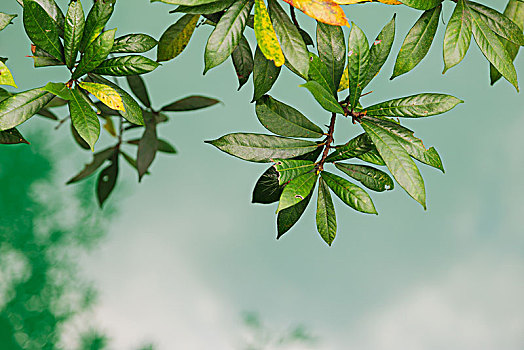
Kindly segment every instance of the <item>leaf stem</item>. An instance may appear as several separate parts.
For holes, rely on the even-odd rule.
[[[327,135],[327,136],[324,142],[324,149],[322,154],[322,158],[320,160],[317,164],[317,172],[319,172],[323,171],[323,167],[326,159],[329,153],[329,149],[330,149],[334,139],[334,132],[336,117],[336,113],[332,113]]]

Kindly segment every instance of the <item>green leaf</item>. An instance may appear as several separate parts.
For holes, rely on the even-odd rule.
[[[70,127],[71,133],[75,142],[83,149],[89,150],[91,149],[90,147],[82,138],[78,133],[72,124],[71,122]]]
[[[274,159],[286,159],[296,157],[313,151],[318,147],[317,143],[310,141],[286,138],[277,136],[247,133],[232,133],[224,136],[216,140],[206,142],[233,156],[249,161],[258,162],[270,162]]]
[[[85,52],[81,59],[72,76],[73,79],[77,79],[83,75],[87,73],[91,72],[97,67],[106,59],[110,52],[114,42],[114,38],[116,29],[106,31],[99,35],[85,50]]]
[[[133,93],[146,107],[151,108],[151,103],[145,83],[142,78],[138,75],[131,75],[126,77],[127,82],[130,88]]]
[[[290,229],[296,224],[300,218],[307,207],[311,199],[313,191],[306,198],[295,205],[286,209],[279,211],[277,217],[277,239],[279,239]]]
[[[49,92],[63,99],[64,100],[68,101],[72,99],[72,93],[70,88],[66,86],[67,85],[63,83],[59,83],[49,82],[46,86],[41,89],[48,92]]]
[[[400,117],[417,118],[438,115],[446,112],[452,109],[458,104],[463,102],[463,101],[452,96],[443,94],[429,93],[415,95],[396,99],[380,103],[364,109],[369,116],[383,116]]]
[[[392,79],[408,72],[418,65],[427,54],[431,46],[438,27],[442,6],[440,5],[430,10],[425,11],[409,32],[404,41],[401,48],[396,61],[393,74],[391,78]]]
[[[159,152],[171,154],[176,154],[177,152],[175,148],[169,143],[166,141],[161,139],[157,139],[157,151]]]
[[[427,10],[435,8],[438,5],[443,1],[441,0],[398,0],[407,6],[422,10]]]
[[[154,48],[158,43],[155,39],[148,35],[144,34],[129,34],[115,39],[113,46],[110,53],[143,53],[148,51]]]
[[[35,68],[41,67],[52,66],[62,65],[66,64],[56,59],[52,56],[43,50],[37,47],[38,46],[33,46],[35,47],[32,47],[33,56],[30,57],[33,58]]]
[[[17,16],[16,14],[12,15],[7,14],[5,13],[1,13],[0,11],[0,31],[4,29],[10,24],[12,24],[12,20]]]
[[[100,172],[97,183],[97,196],[99,204],[101,208],[114,188],[117,180],[119,167],[118,164],[118,152],[115,151],[110,159],[111,164]]]
[[[187,111],[191,111],[206,108],[214,105],[220,102],[219,100],[203,96],[193,95],[194,96],[189,96],[176,101],[161,108],[162,111],[170,111],[174,112]]]
[[[517,0],[510,0],[504,12],[505,17],[506,16],[518,25],[522,32],[524,28],[524,2],[520,2]],[[507,51],[513,62],[518,54],[520,48],[519,46],[504,39],[502,39],[503,44]],[[493,65],[490,64],[490,76],[492,85],[499,80],[502,76]]]
[[[76,88],[72,90],[71,99],[68,103],[72,122],[79,135],[88,143],[92,150],[94,149],[94,145],[98,139],[100,132],[100,123],[97,115],[85,99],[81,91]]]
[[[345,144],[344,145],[335,147],[335,150],[326,158],[325,162],[332,162],[354,158],[364,154],[375,148],[371,140],[367,134],[363,133],[352,139]]]
[[[386,164],[378,152],[375,146],[373,144],[373,148],[369,151],[365,153],[358,156],[356,157],[366,162],[377,165],[381,166],[385,166]]]
[[[40,89],[34,89],[15,94],[3,100],[0,104],[0,131],[11,129],[21,124],[38,112],[42,108],[54,97],[54,95]]]
[[[276,33],[279,39],[280,45],[286,61],[296,71],[304,78],[308,78],[309,62],[309,54],[303,39],[297,28],[276,0],[268,0],[269,13]]]
[[[509,82],[518,90],[518,85],[517,74],[511,57],[499,38],[491,30],[485,23],[478,13],[474,11],[470,11],[472,17],[473,29],[473,35],[478,46],[486,58],[503,76]]]
[[[10,97],[11,96],[13,95],[8,91],[3,88],[0,88],[0,102],[1,102]]]
[[[188,6],[182,5],[178,6],[175,10],[169,12],[171,13],[177,13],[200,14],[204,15],[209,14],[214,14],[220,12],[229,8],[235,0],[216,0],[212,2],[194,6]]]
[[[210,3],[215,1],[217,0],[151,0],[151,2],[158,2],[158,1],[169,4],[179,5],[192,6],[196,6]]]
[[[254,0],[241,0],[234,3],[221,18],[209,38],[206,45],[204,57],[205,61],[204,75],[209,70],[223,63],[233,52],[240,42],[243,32],[245,28],[247,19],[254,3]]]
[[[294,179],[285,186],[283,191],[280,197],[279,204],[277,209],[277,213],[287,208],[291,207],[295,205],[306,198],[312,191],[315,186],[318,174],[314,171],[302,175]]]
[[[280,73],[281,67],[275,66],[274,62],[266,58],[258,46],[257,47],[255,52],[254,61],[253,77],[254,89],[254,94],[252,102],[257,100],[269,91],[277,79]]]
[[[79,181],[89,176],[95,172],[99,168],[115,153],[116,147],[110,147],[99,152],[93,154],[93,159],[91,163],[85,165],[83,170],[68,181],[67,184],[71,184]]]
[[[472,29],[471,16],[464,0],[458,0],[452,15],[447,26],[444,41],[444,49],[443,53],[445,66],[443,73],[444,73],[449,69],[461,62],[465,56],[469,48],[472,35]]]
[[[336,220],[336,215],[329,188],[325,182],[321,177],[319,183],[319,187],[317,201],[317,206],[316,219],[317,229],[320,235],[325,242],[330,245],[330,247],[336,236],[337,225]]]
[[[158,148],[157,134],[156,127],[156,122],[153,114],[148,112],[144,114],[145,130],[140,140],[138,145],[137,160],[137,166],[139,177],[140,182],[142,178],[148,170],[154,159]]]
[[[318,82],[322,87],[328,91],[332,92],[334,94],[336,91],[333,81],[332,75],[330,71],[326,65],[321,61],[319,57],[314,54],[310,53],[310,61],[309,73],[308,75],[309,79]]]
[[[166,30],[162,35],[158,43],[157,54],[157,62],[168,61],[178,56],[186,47],[194,31],[200,15],[184,15],[175,23],[166,29]]]
[[[32,0],[24,0],[23,23],[28,36],[33,43],[44,50],[52,56],[62,62],[63,62],[63,48],[59,36],[59,30],[56,24],[44,9],[36,2]]]
[[[341,27],[327,24],[317,21],[317,47],[321,61],[326,65],[330,73],[336,91],[338,88],[344,69],[346,61],[346,47],[344,35]]]
[[[470,9],[476,12],[493,32],[503,38],[520,46],[524,45],[524,35],[518,25],[506,16],[493,9],[472,1],[468,1],[467,5]]]
[[[416,165],[407,152],[392,134],[387,130],[369,121],[362,121],[361,125],[372,140],[391,173],[399,185],[404,188],[409,195],[426,208],[426,198],[424,182]]]
[[[348,41],[348,68],[350,97],[350,105],[354,107],[358,105],[363,88],[365,87],[364,84],[367,79],[367,75],[369,68],[369,63],[370,53],[368,41],[364,33],[356,24],[352,23],[352,25]]]
[[[11,73],[5,63],[0,61],[0,85],[5,85],[12,86],[16,88],[17,88],[16,84]]]
[[[396,20],[396,13],[392,20],[386,24],[375,40],[371,46],[369,53],[369,68],[367,74],[366,79],[364,79],[363,87],[367,86],[372,80],[379,72],[387,60],[391,51],[393,44],[395,36]]]
[[[137,125],[144,125],[144,121],[141,109],[136,101],[124,90],[117,85],[106,79],[93,74],[89,76],[96,82],[107,85],[113,88],[121,96],[124,106],[125,111],[119,111],[120,115],[130,122]]]
[[[358,186],[353,184],[341,177],[331,173],[324,171],[321,174],[322,178],[335,194],[346,204],[356,210],[364,213],[373,214],[378,214],[370,197],[363,189]]]
[[[299,86],[304,87],[309,90],[320,105],[326,110],[330,112],[335,113],[344,114],[344,111],[338,102],[333,96],[332,94],[316,81],[310,81],[306,83]]]
[[[393,190],[394,186],[393,180],[384,172],[375,168],[369,166],[343,163],[335,163],[336,167],[343,172],[362,183],[366,187],[375,191],[382,192],[386,190]]]
[[[114,76],[123,76],[143,74],[155,70],[160,64],[146,57],[138,55],[130,55],[128,56],[124,56],[106,59],[98,67],[93,70],[94,73],[98,74]]]
[[[278,173],[275,168],[272,166],[263,173],[257,181],[254,188],[252,195],[252,203],[269,204],[276,202],[279,200],[284,186],[279,185],[278,177]]]
[[[114,1],[96,1],[93,5],[86,19],[84,32],[81,43],[79,48],[80,52],[84,52],[97,37],[101,34],[105,27],[113,12],[114,8]]]
[[[239,81],[239,85],[238,90],[248,81],[249,77],[253,71],[254,64],[252,51],[246,38],[242,34],[242,36],[238,45],[232,53],[231,57],[232,57],[233,64]]]
[[[9,129],[4,131],[0,131],[0,144],[18,144],[22,143],[29,144],[29,143],[20,133],[16,128],[12,128],[14,129]]]
[[[274,166],[278,173],[278,179],[279,185],[283,185],[304,174],[312,171],[315,169],[315,165],[312,161],[308,160],[288,159],[274,159],[275,163]]]
[[[65,23],[65,17],[61,10],[56,3],[55,0],[32,0],[40,5],[47,13],[51,18],[55,25],[58,29],[59,36],[63,36]],[[22,0],[16,0],[20,3]]]
[[[256,113],[260,122],[265,128],[274,133],[281,136],[309,138],[319,138],[324,135],[322,129],[313,123],[297,110],[292,107],[272,98],[271,96],[266,95],[257,100],[256,105]]]
[[[74,67],[82,38],[83,37],[85,24],[84,13],[82,6],[81,1],[74,1],[70,2],[65,21],[64,36],[64,52],[65,62],[68,68],[70,69]]]

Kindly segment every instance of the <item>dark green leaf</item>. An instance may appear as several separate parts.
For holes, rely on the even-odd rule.
[[[277,240],[290,229],[298,221],[307,207],[311,199],[313,191],[305,199],[301,201],[297,204],[293,206],[278,212],[277,219]]]
[[[83,36],[85,24],[84,13],[82,6],[81,1],[73,1],[70,2],[65,21],[64,36],[64,52],[65,62],[68,68],[73,68],[76,62],[76,60],[81,41]]]
[[[100,123],[97,115],[85,99],[82,92],[78,88],[72,89],[71,99],[69,102],[69,106],[72,122],[74,127],[82,138],[89,144],[92,150],[94,149],[94,145],[98,139],[100,132]]]
[[[189,42],[198,21],[199,15],[188,15],[183,16],[175,23],[166,29],[166,30],[162,35],[158,43],[157,54],[157,61],[159,62],[171,60],[179,55],[185,48]]]
[[[56,3],[55,0],[32,0],[40,5],[47,13],[50,16],[58,30],[59,35],[63,37],[64,29],[65,17],[61,10]],[[20,3],[22,1],[16,0]]]
[[[36,2],[32,0],[24,0],[23,20],[26,33],[33,43],[44,50],[52,56],[62,62],[63,62],[63,48],[59,36],[59,30],[56,24],[44,9]]]
[[[85,52],[81,59],[72,76],[74,80],[77,79],[83,75],[92,71],[102,63],[107,57],[110,52],[113,45],[116,29],[106,31],[99,35],[85,50]]]
[[[156,122],[153,114],[148,112],[144,114],[145,130],[140,140],[138,145],[137,160],[137,166],[139,177],[140,182],[143,176],[147,172],[155,157],[158,147],[157,135],[156,126]]]
[[[231,55],[233,63],[239,82],[239,86],[238,90],[248,81],[249,77],[253,71],[254,64],[252,51],[246,38],[242,35],[240,42]]]
[[[21,124],[38,112],[42,108],[54,97],[54,95],[40,89],[34,89],[16,94],[9,97],[0,102],[0,131],[11,129]]]
[[[263,173],[257,181],[254,188],[252,196],[252,203],[268,204],[273,203],[278,201],[284,187],[279,185],[278,177],[278,173],[275,168],[272,166]]]
[[[119,166],[118,165],[118,152],[115,151],[112,156],[110,160],[111,164],[100,172],[97,183],[97,196],[99,204],[102,209],[104,203],[108,197],[115,187],[118,175]]]
[[[175,148],[169,143],[166,141],[161,139],[157,139],[157,151],[159,152],[171,154],[176,154],[177,152]]]
[[[334,94],[336,91],[332,78],[332,75],[327,66],[321,61],[319,57],[311,53],[310,54],[310,60],[309,73],[308,75],[309,79],[317,82],[328,91],[330,91]]]
[[[323,132],[322,129],[313,123],[297,110],[292,107],[272,98],[271,96],[266,95],[256,101],[256,113],[260,122],[265,128],[274,133],[281,136],[311,138],[319,138],[323,136]]]
[[[369,67],[366,78],[363,84],[364,87],[368,85],[372,80],[379,72],[389,56],[394,40],[395,36],[396,18],[396,13],[390,22],[386,24],[373,43],[370,48]]]
[[[113,12],[114,6],[114,1],[109,1],[99,0],[94,3],[87,17],[85,24],[84,34],[81,42],[79,50],[83,53],[89,46],[100,34],[104,29],[107,23]]]
[[[143,53],[148,51],[154,48],[158,43],[155,39],[148,35],[144,34],[129,34],[115,39],[113,46],[110,53]]]
[[[333,152],[326,158],[325,162],[332,162],[354,158],[364,154],[375,148],[371,140],[367,134],[363,133],[352,139],[345,144],[341,146],[337,146]]]
[[[424,10],[428,10],[434,8],[442,2],[442,0],[401,0],[399,1],[406,5],[417,9]]]
[[[269,91],[277,79],[280,73],[281,67],[277,67],[272,60],[268,60],[264,55],[258,46],[257,47],[255,52],[254,61],[253,77],[254,89],[254,94],[252,102],[257,100]]]
[[[353,184],[341,177],[331,173],[324,171],[321,174],[322,178],[335,194],[346,204],[356,210],[364,213],[373,214],[378,214],[370,197],[363,189],[358,186]]]
[[[188,6],[182,5],[178,6],[175,10],[169,12],[171,13],[175,12],[193,14],[214,14],[222,11],[230,7],[235,0],[217,0],[212,2],[194,6]]]
[[[4,131],[0,131],[0,144],[18,144],[22,143],[29,144],[29,143],[20,133],[16,128],[12,128],[14,129],[9,129]]]
[[[305,199],[312,192],[318,178],[318,174],[314,171],[302,175],[294,179],[285,186],[283,191],[280,197],[279,204],[277,209],[277,213],[283,210],[293,206]]]
[[[317,200],[317,206],[316,219],[317,229],[320,235],[325,242],[330,245],[330,247],[336,236],[337,225],[336,220],[336,215],[329,188],[325,182],[321,177],[319,183],[319,188]]]
[[[87,150],[91,150],[90,146],[83,139],[78,133],[74,127],[72,123],[71,122],[70,127],[72,136],[76,143],[82,148]]]
[[[385,166],[386,164],[378,152],[375,146],[373,144],[373,148],[369,151],[365,153],[358,156],[356,157],[366,162],[377,165],[381,166]]]
[[[334,26],[320,22],[317,22],[317,47],[319,54],[319,56],[322,61],[327,66],[335,86],[335,91],[338,87],[345,67],[346,59],[346,47],[344,35],[341,26]]]
[[[209,143],[223,151],[234,156],[248,161],[259,162],[270,162],[274,159],[286,159],[296,157],[313,151],[318,147],[317,143],[310,141],[286,138],[277,136],[246,133],[232,133],[224,136],[216,140],[205,142]]]
[[[131,75],[126,77],[127,82],[131,90],[134,94],[146,107],[150,108],[151,104],[147,89],[143,80],[139,75]]]
[[[359,181],[366,187],[372,190],[380,192],[387,190],[392,190],[394,186],[393,180],[389,176],[389,175],[382,171],[369,166],[343,163],[335,163],[335,166],[340,170],[345,173],[349,176]]]
[[[62,83],[55,83],[51,82],[47,84],[46,85],[42,90],[49,92],[63,99],[68,101],[72,99],[71,93],[71,89],[66,86],[66,84]]]
[[[367,79],[369,67],[370,50],[368,41],[364,33],[357,25],[353,23],[351,29],[348,41],[348,69],[349,79],[350,101],[350,106],[357,106]]]
[[[472,29],[471,16],[464,0],[458,0],[452,15],[447,26],[444,41],[444,61],[445,65],[443,73],[445,73],[447,70],[461,62],[465,56],[469,48],[472,35]]]
[[[79,181],[89,176],[95,172],[99,168],[103,165],[105,161],[112,157],[117,147],[110,147],[99,152],[93,154],[93,159],[91,163],[85,165],[83,170],[68,181],[67,184],[71,184]]]
[[[302,28],[298,28],[299,32],[303,39],[304,43],[308,46],[314,46],[314,44],[313,40],[309,34],[304,30]]]
[[[278,173],[278,179],[279,185],[283,185],[304,174],[312,171],[315,169],[315,165],[312,161],[308,160],[286,159],[274,159],[275,163],[274,166]]]
[[[335,113],[344,114],[344,111],[336,99],[334,98],[332,94],[316,81],[310,81],[306,83],[301,85],[300,86],[308,89],[320,105],[326,110],[330,112]]]
[[[383,116],[402,117],[415,118],[432,116],[444,113],[452,109],[458,104],[464,102],[450,95],[431,93],[424,93],[416,95],[400,98],[384,102],[365,108],[368,116]]]
[[[216,1],[217,0],[151,0],[151,2],[155,2],[160,1],[164,3],[178,5],[192,6],[196,6],[209,3]]]
[[[53,113],[47,109],[46,108],[42,108],[36,113],[39,115],[52,120],[58,120],[58,117]]]
[[[183,98],[161,108],[162,111],[169,111],[176,112],[187,111],[191,111],[209,107],[214,105],[220,102],[219,100],[203,96],[193,95],[195,96],[190,96]]]
[[[101,62],[99,66],[92,71],[97,74],[116,76],[138,75],[150,72],[156,69],[160,64],[146,57],[138,55],[130,55],[128,56],[124,56],[106,59],[105,61]]]

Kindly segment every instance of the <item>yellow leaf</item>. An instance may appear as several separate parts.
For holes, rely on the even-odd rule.
[[[281,66],[285,63],[285,59],[272,24],[265,4],[263,0],[256,0],[255,3],[254,29],[258,44],[265,57],[269,60],[273,60],[277,67]]]
[[[344,26],[348,25],[348,21],[342,8],[333,0],[283,0],[303,12],[307,15],[321,22],[332,25],[340,26]]]
[[[117,137],[116,131],[112,120],[111,117],[106,117],[105,120],[106,121],[103,127],[108,133],[114,137]]]
[[[118,110],[125,111],[122,99],[120,95],[112,87],[102,84],[86,82],[80,82],[79,84],[81,88],[87,91],[93,95],[97,98],[103,103],[110,108],[114,110]]]
[[[399,1],[395,0],[334,0],[337,4],[344,5],[356,4],[368,2],[377,2],[390,5],[399,5],[403,4]]]
[[[1,61],[0,62],[0,85],[8,85],[17,88],[12,75],[7,66]]]
[[[346,67],[341,78],[340,84],[339,85],[338,92],[345,90],[349,88],[349,72],[348,67]]]

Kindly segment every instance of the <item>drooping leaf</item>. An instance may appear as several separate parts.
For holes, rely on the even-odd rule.
[[[440,5],[432,9],[425,11],[410,30],[403,43],[396,61],[393,74],[391,78],[392,79],[410,71],[421,62],[421,61],[427,54],[430,48],[436,33],[438,27],[442,6]]]
[[[220,19],[210,36],[206,45],[204,57],[205,65],[204,74],[209,70],[223,63],[233,52],[239,44],[246,25],[249,14],[254,4],[254,0],[241,0],[234,3]]]
[[[252,203],[268,204],[273,203],[278,201],[284,187],[279,185],[278,177],[278,173],[275,168],[272,166],[263,173],[257,181],[254,188],[252,195]]]
[[[5,85],[12,86],[16,88],[17,88],[16,84],[12,75],[5,63],[0,61],[0,85]]]
[[[321,174],[322,178],[335,194],[346,204],[356,210],[364,213],[373,214],[378,214],[370,197],[363,189],[358,186],[353,184],[341,177],[331,173],[324,171]]]
[[[103,84],[86,82],[80,82],[79,85],[81,88],[91,93],[103,103],[110,108],[114,110],[124,110],[123,102],[121,96],[111,87]]]
[[[71,89],[64,83],[59,83],[49,82],[46,86],[42,88],[42,90],[47,91],[59,97],[64,100],[68,101],[72,99],[71,93]]]
[[[203,15],[214,14],[229,8],[235,0],[218,0],[200,5],[192,6],[180,5],[174,10],[169,13],[175,12],[191,14],[199,14]]]
[[[313,191],[306,198],[295,205],[286,209],[279,211],[277,217],[277,239],[279,239],[297,223],[300,218],[307,207],[311,199]]]
[[[68,103],[73,126],[81,137],[89,144],[92,150],[94,150],[94,145],[98,139],[100,132],[100,123],[97,115],[85,99],[81,91],[76,88],[72,90],[71,99]]]
[[[284,0],[284,1],[313,18],[320,22],[336,26],[344,26],[348,25],[348,21],[342,8],[335,2],[331,0]]]
[[[350,96],[350,104],[353,108],[358,105],[360,97],[366,81],[369,68],[370,50],[368,41],[364,33],[357,25],[353,23],[351,29],[348,41],[348,72]]]
[[[290,65],[304,78],[308,78],[309,60],[309,55],[304,41],[300,33],[297,28],[283,9],[276,0],[268,0],[269,13],[276,33],[279,39],[280,45],[285,58],[286,63]]]
[[[115,39],[113,46],[110,53],[143,53],[148,51],[154,48],[158,43],[155,39],[150,36],[146,34],[129,34]]]
[[[470,46],[472,35],[472,27],[471,16],[464,0],[458,0],[452,15],[447,26],[444,41],[444,49],[443,53],[445,66],[443,73],[444,73],[449,69],[461,62],[465,56]]]
[[[379,72],[385,63],[391,51],[393,44],[395,36],[396,20],[396,15],[394,15],[392,20],[386,24],[372,44],[369,53],[369,67],[366,78],[363,84],[364,87],[368,85],[372,80]]]
[[[283,210],[293,206],[305,199],[313,191],[318,175],[315,171],[313,171],[297,177],[287,184],[284,188],[280,197],[279,204],[277,209],[277,213]]]
[[[40,5],[47,13],[51,18],[55,25],[58,29],[59,36],[63,37],[65,22],[65,17],[63,13],[54,0],[32,0]],[[20,3],[24,3],[25,0],[16,0]]]
[[[97,196],[99,204],[101,208],[115,187],[118,175],[119,166],[118,165],[118,152],[115,151],[110,159],[111,164],[100,172],[97,182]]]
[[[368,152],[374,148],[374,146],[371,140],[367,134],[363,133],[352,139],[345,144],[341,146],[335,147],[335,150],[326,158],[325,162],[332,162],[354,158],[359,156]]]
[[[216,99],[203,96],[193,95],[194,96],[189,96],[176,101],[161,108],[162,111],[180,112],[183,111],[191,111],[206,108],[214,105],[220,102],[220,101]]]
[[[336,99],[334,98],[332,94],[316,81],[310,81],[306,83],[301,85],[300,86],[308,89],[311,93],[317,102],[326,110],[330,112],[335,113],[344,114],[344,111]]]
[[[139,75],[131,75],[125,77],[129,86],[134,95],[147,107],[149,108],[151,107],[151,103],[147,89],[143,80]]]
[[[118,76],[138,75],[150,72],[156,69],[160,64],[146,57],[138,55],[130,55],[126,56],[116,57],[107,59],[100,63],[98,67],[93,70],[94,73],[103,75]]]
[[[239,86],[238,90],[248,81],[249,77],[253,71],[254,62],[253,59],[253,54],[246,38],[243,35],[239,43],[231,55],[233,63],[237,76],[239,82]]]
[[[318,232],[324,241],[325,241],[330,247],[336,236],[337,225],[336,220],[336,215],[329,188],[325,182],[321,177],[319,183],[319,187],[317,201],[316,223]]]
[[[137,160],[137,167],[140,181],[151,165],[155,157],[158,147],[157,135],[156,126],[156,122],[153,114],[148,112],[144,113],[145,130],[140,140],[138,145]]]
[[[309,138],[319,138],[323,136],[323,132],[321,128],[314,124],[296,109],[279,101],[274,99],[270,95],[266,95],[256,101],[256,113],[260,122],[265,128],[274,133],[281,136]]]
[[[160,139],[157,138],[157,152],[159,152],[171,154],[176,154],[177,152],[175,148],[168,142],[164,140]],[[128,144],[135,145],[139,145],[141,139],[133,139],[135,140],[131,140],[127,141]],[[156,123],[158,124],[158,122],[155,118]]]
[[[407,152],[391,133],[383,128],[368,121],[363,121],[361,125],[372,140],[391,173],[399,185],[404,188],[409,195],[426,208],[426,198],[424,182],[416,165]]]
[[[0,131],[0,144],[21,144],[19,143],[29,144],[29,143],[16,128],[12,128],[14,129],[9,129],[4,131]]]
[[[334,94],[336,89],[333,82],[333,78],[332,73],[320,58],[310,52],[310,56],[309,79],[317,82],[328,91],[332,92]]]
[[[344,35],[341,27],[318,22],[317,25],[317,47],[321,61],[325,64],[329,71],[336,91],[338,88],[344,69],[346,61],[346,47]]]
[[[373,144],[373,148],[369,151],[360,155],[357,156],[357,158],[369,163],[381,166],[386,166],[386,164],[383,159],[378,152],[375,146]]]
[[[74,1],[70,2],[65,21],[64,36],[64,52],[65,62],[68,68],[70,69],[74,67],[82,38],[84,33],[85,22],[84,13],[82,6],[81,1]]]
[[[318,147],[317,143],[310,141],[286,138],[277,136],[247,133],[233,133],[212,141],[205,141],[225,152],[234,156],[248,161],[259,162],[270,162],[274,159],[286,159],[296,157],[313,151]]]
[[[71,184],[79,181],[91,175],[104,164],[106,160],[108,160],[114,153],[117,147],[110,147],[108,148],[93,154],[93,159],[91,163],[85,165],[84,169],[79,173],[69,180],[68,180],[67,184]]]
[[[274,166],[278,173],[278,179],[279,185],[283,185],[304,174],[312,171],[315,169],[315,165],[313,161],[308,160],[288,159],[274,159],[275,163]]]
[[[73,123],[70,123],[70,127],[71,133],[75,142],[79,145],[82,149],[91,150],[90,146],[82,138],[78,133],[72,124]]]
[[[277,79],[280,73],[281,67],[275,66],[274,62],[267,59],[261,51],[258,45],[255,52],[254,61],[253,77],[254,89],[254,94],[252,102],[257,100],[269,91]]]
[[[0,12],[0,31],[4,29],[10,24],[12,24],[12,20],[17,16],[16,14],[12,15]]]
[[[417,118],[438,115],[446,112],[452,109],[458,104],[464,101],[450,95],[431,93],[424,93],[415,95],[396,99],[384,102],[365,108],[368,116],[383,116],[400,117]]]
[[[94,2],[94,3],[88,15],[85,23],[84,32],[81,43],[79,48],[80,52],[84,52],[97,37],[101,34],[113,12],[114,8],[114,1],[105,1],[102,0]]]
[[[278,67],[282,66],[285,62],[285,58],[279,43],[272,23],[264,1],[265,0],[255,0],[255,10],[254,25],[255,35],[257,39],[258,46],[264,55],[269,60],[274,61],[274,64]]]
[[[394,188],[394,184],[393,180],[389,176],[389,175],[382,171],[372,167],[364,165],[351,164],[345,163],[335,163],[335,166],[340,170],[345,173],[349,176],[357,180],[361,183],[366,187],[372,190],[380,192],[388,190],[392,190]]]
[[[429,10],[434,8],[439,5],[444,0],[400,0],[400,2],[410,7],[412,7],[421,10]]]
[[[106,59],[110,52],[113,45],[116,29],[106,31],[101,34],[92,42],[89,45],[85,50],[84,54],[81,59],[78,65],[74,71],[72,75],[73,79],[77,79],[83,75],[87,73],[91,72],[97,67]]]
[[[40,89],[34,89],[12,95],[0,102],[0,131],[11,129],[21,124],[38,112],[42,108],[54,97],[54,95]]]
[[[46,11],[36,2],[32,0],[24,0],[23,20],[26,33],[33,43],[44,50],[59,61],[63,62],[63,47],[59,37],[59,30],[56,24]]]
[[[199,15],[184,15],[175,23],[166,29],[166,30],[162,35],[158,43],[157,54],[157,62],[168,61],[178,56],[185,48],[189,42],[198,21]]]
[[[29,56],[33,59],[35,68],[51,66],[63,65],[66,64],[58,60],[43,50],[33,45],[32,45],[31,49],[32,49],[33,56]]]

